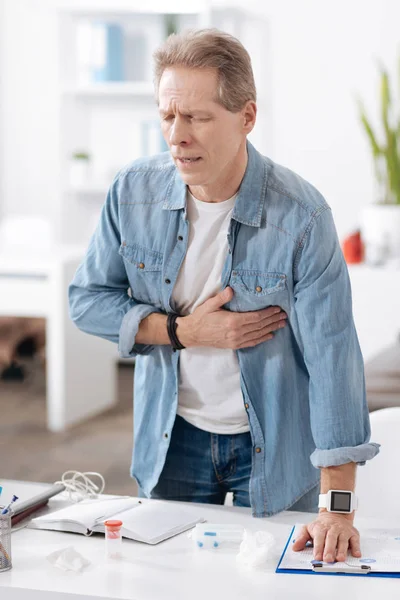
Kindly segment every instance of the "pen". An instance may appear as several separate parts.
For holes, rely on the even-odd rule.
[[[1,485],[0,487],[0,495],[1,497],[2,489],[3,489]]]
[[[18,497],[15,495],[13,495],[12,499],[8,505],[2,510],[1,514],[4,515],[8,513],[12,504],[17,500],[18,500]]]

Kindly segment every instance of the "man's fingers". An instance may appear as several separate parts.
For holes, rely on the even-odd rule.
[[[354,557],[361,557],[360,544],[360,538],[359,533],[350,521],[338,515],[332,515],[328,513],[320,513],[316,519],[311,523],[307,527],[313,540],[313,544],[314,550],[313,554],[316,561],[323,561],[328,563],[332,563],[336,561],[343,562],[347,559],[349,545]]]
[[[272,306],[265,309],[254,311],[240,313],[236,313],[240,319],[242,325],[262,322],[264,320],[273,317],[273,316],[283,312],[280,306]]]
[[[324,527],[315,527],[313,530],[314,559],[319,560],[323,560],[325,542],[327,531]]]
[[[243,337],[241,343],[237,347],[237,349],[248,347],[252,347],[269,340],[273,339],[273,331],[277,331],[285,326],[285,321],[280,321],[282,322],[269,325],[260,331],[258,330],[251,332]]]
[[[336,551],[338,543],[339,532],[334,528],[330,528],[326,534],[324,547],[323,550],[323,561],[328,562],[334,562],[336,558]],[[315,542],[314,545],[315,548]]]
[[[343,534],[340,534],[339,537],[337,547],[336,560],[340,562],[344,562],[346,560],[349,544],[349,540],[347,536]]]
[[[285,327],[287,320],[285,313],[280,313],[274,317],[270,317],[262,321],[257,324],[253,324],[249,325],[241,330],[246,339],[251,339],[264,336],[266,333],[278,330],[279,329]]]
[[[233,290],[228,286],[222,291],[206,301],[193,312],[197,315],[197,324],[206,323],[210,320],[214,325],[208,333],[207,345],[219,347],[226,347],[234,350],[255,346],[273,338],[272,332],[277,331],[285,326],[287,317],[286,313],[278,306],[273,306],[263,310],[240,313],[224,310],[223,306],[233,298],[234,294]],[[217,344],[212,341],[215,335]]]
[[[351,552],[354,557],[361,557],[360,538],[358,531],[357,533],[350,538],[349,543],[350,548]]]
[[[295,551],[300,551],[304,549],[306,544],[311,538],[311,536],[307,528],[307,526],[303,526],[296,537],[295,542],[291,548]]]
[[[262,337],[262,338],[244,342],[235,347],[235,349],[240,349],[254,347],[264,342],[272,340],[274,336],[273,333],[269,333]]]
[[[214,312],[222,308],[222,306],[230,301],[233,297],[233,290],[228,286],[222,291],[210,298],[206,301],[202,305],[207,312]]]

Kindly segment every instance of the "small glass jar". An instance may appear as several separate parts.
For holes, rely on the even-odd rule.
[[[122,537],[121,533],[122,521],[118,520],[108,520],[104,522],[105,528],[106,557],[106,558],[115,559],[121,558],[122,554]]]

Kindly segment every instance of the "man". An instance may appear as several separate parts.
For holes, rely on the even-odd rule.
[[[374,457],[379,447],[369,442],[369,424],[364,385],[363,364],[352,317],[349,279],[328,205],[315,188],[295,174],[260,155],[246,139],[256,122],[256,93],[249,55],[237,39],[216,30],[204,30],[170,37],[155,55],[155,82],[163,134],[171,152],[132,162],[116,176],[108,195],[97,230],[69,291],[72,320],[84,331],[119,343],[121,357],[135,356],[134,401],[135,446],[131,471],[144,495],[149,497],[220,503],[231,490],[236,505],[251,506],[255,517],[269,516],[285,509],[317,511],[319,487],[323,495],[332,490],[354,491],[356,465]],[[334,513],[323,510],[296,541],[295,549],[301,549],[312,537],[316,559],[343,560],[348,548],[360,557],[359,536],[353,525],[354,512]]]

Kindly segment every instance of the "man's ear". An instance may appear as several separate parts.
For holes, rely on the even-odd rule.
[[[243,126],[246,134],[249,134],[255,126],[257,111],[257,104],[253,101],[248,101],[242,110],[243,118]]]

